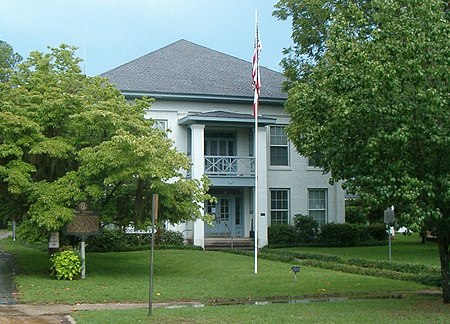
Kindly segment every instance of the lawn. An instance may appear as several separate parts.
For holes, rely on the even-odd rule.
[[[156,250],[155,257],[154,302],[193,300],[202,302],[216,300],[264,300],[274,298],[295,298],[309,296],[339,295],[352,296],[360,296],[386,294],[397,291],[411,291],[430,287],[410,282],[343,273],[303,266],[297,282],[293,281],[293,275],[290,271],[291,264],[281,262],[259,259],[258,275],[253,274],[253,258],[245,256],[218,252],[209,252],[194,250]],[[19,286],[19,298],[22,303],[64,303],[133,302],[148,302],[149,265],[149,251],[114,253],[87,253],[86,280],[58,281],[48,277],[49,257],[46,251],[5,239],[0,242],[0,248],[15,255],[17,267],[15,280]]]
[[[434,266],[440,266],[437,244],[433,242],[428,242],[425,244],[421,244],[421,239],[418,234],[407,235],[397,234],[392,241],[392,261],[395,262],[409,263],[424,264]],[[386,261],[389,259],[388,245],[384,245],[382,246],[346,247],[300,247],[281,249],[283,250],[309,252],[339,256],[345,259],[351,259],[353,258]]]
[[[144,308],[131,310],[117,311],[100,311],[78,312],[71,314],[79,324],[92,323],[235,323],[366,323],[448,323],[450,319],[450,309],[448,305],[444,305],[440,298],[428,296],[412,296],[404,299],[364,300],[351,300],[332,302],[319,302],[299,304],[240,305],[236,306],[219,306],[199,308],[154,309],[152,316],[148,317],[148,310]]]

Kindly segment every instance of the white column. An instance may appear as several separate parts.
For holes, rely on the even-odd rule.
[[[205,125],[194,124],[190,126],[192,132],[191,135],[191,156],[192,166],[191,173],[193,179],[199,179],[203,176],[204,172],[204,131]],[[194,222],[193,236],[194,238],[194,245],[204,248],[204,220],[199,219]]]
[[[268,217],[271,217],[268,214],[268,193],[267,170],[267,148],[266,131],[266,127],[258,127],[258,165],[258,211],[258,244],[258,248],[262,248],[268,244],[268,234],[267,230],[268,222]]]

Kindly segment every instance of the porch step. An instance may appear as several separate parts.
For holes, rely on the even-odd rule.
[[[254,240],[250,238],[236,238],[230,239],[232,238],[205,238],[205,250],[214,250],[231,249],[246,250],[250,250],[254,249]]]

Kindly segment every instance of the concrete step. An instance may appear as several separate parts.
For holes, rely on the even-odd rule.
[[[249,238],[232,238],[234,239],[228,238],[205,238],[205,250],[215,250],[228,249],[251,250],[254,248],[254,240]]]

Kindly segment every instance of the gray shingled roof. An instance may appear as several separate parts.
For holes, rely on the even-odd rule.
[[[152,94],[209,96],[216,97],[244,97],[253,98],[253,91],[251,81],[251,63],[237,58],[196,44],[185,40],[180,40],[104,73],[100,76],[107,78],[122,91],[129,92]],[[286,95],[282,90],[282,84],[285,79],[281,73],[261,67],[261,99],[286,99]]]

